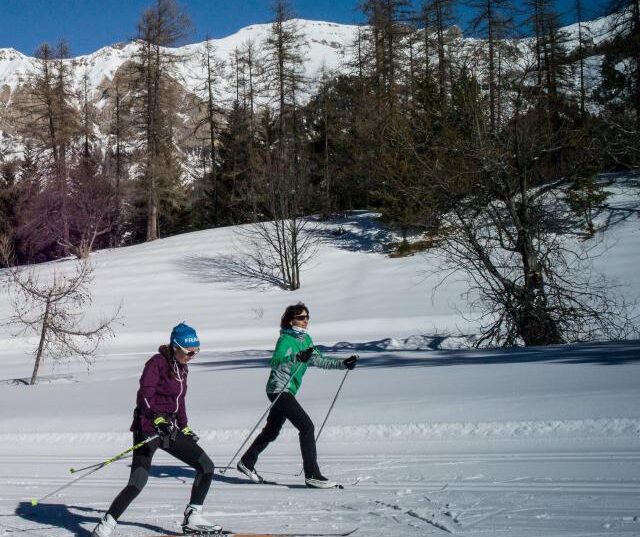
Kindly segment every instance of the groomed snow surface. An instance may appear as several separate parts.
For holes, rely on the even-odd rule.
[[[123,325],[90,369],[77,362],[44,365],[38,386],[24,386],[31,373],[30,342],[12,337],[9,327],[0,327],[0,536],[87,536],[129,477],[129,459],[112,464],[34,506],[30,500],[41,498],[73,479],[68,468],[80,468],[109,458],[130,446],[129,428],[138,379],[145,361],[167,338],[172,325],[184,320],[198,328],[203,350],[192,363],[187,401],[191,425],[217,466],[224,467],[267,406],[264,388],[280,315],[286,305],[304,299],[311,311],[310,333],[328,354],[345,357],[356,351],[362,359],[349,375],[317,446],[322,473],[345,484],[344,490],[312,490],[304,488],[296,433],[290,424],[261,457],[256,468],[278,485],[252,485],[234,470],[217,474],[204,508],[209,519],[235,531],[341,531],[357,528],[356,536],[404,535],[525,536],[640,536],[640,341],[505,350],[456,349],[465,338],[444,336],[473,334],[475,327],[462,316],[464,282],[453,279],[431,296],[436,280],[424,277],[429,261],[421,256],[392,260],[376,248],[382,233],[371,215],[357,214],[340,222],[343,234],[325,233],[327,241],[302,276],[302,290],[292,293],[272,288],[254,289],[214,271],[216,256],[232,253],[233,229],[203,231],[96,254],[95,314],[122,305]],[[121,519],[115,536],[176,535],[195,472],[160,452],[148,485]],[[634,296],[640,288],[638,219],[629,213],[607,236],[608,251],[598,263]],[[345,371],[308,370],[298,397],[319,429]],[[10,315],[6,290],[0,291],[0,321]],[[44,271],[67,270],[70,260],[41,266]],[[614,199],[620,206],[634,202],[637,190]]]

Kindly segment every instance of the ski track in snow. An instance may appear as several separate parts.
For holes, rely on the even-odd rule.
[[[377,440],[400,438],[435,439],[453,436],[461,437],[536,437],[572,435],[570,436],[602,436],[619,435],[635,437],[640,436],[640,418],[603,418],[599,419],[564,420],[538,420],[470,423],[459,422],[443,423],[375,424],[368,425],[328,426],[322,431],[325,438],[344,441]],[[62,444],[103,441],[118,441],[122,443],[128,442],[130,435],[126,433],[81,433],[8,433],[0,434],[0,442],[7,444],[30,443],[58,443]],[[250,431],[243,429],[210,431],[198,430],[199,437],[210,442],[231,441],[241,442]],[[282,438],[293,438],[297,434],[293,429],[282,433]]]
[[[129,426],[141,368],[174,324],[183,319],[197,327],[204,347],[191,368],[188,399],[189,419],[215,464],[225,466],[268,403],[264,393],[269,358],[283,306],[301,299],[313,309],[313,340],[338,358],[357,351],[362,358],[341,394],[317,447],[323,474],[346,483],[345,490],[316,491],[304,488],[297,437],[289,425],[259,460],[258,469],[279,486],[249,484],[233,470],[217,476],[205,505],[206,515],[226,528],[241,531],[343,531],[358,527],[355,537],[455,535],[470,537],[640,537],[640,341],[563,345],[542,348],[426,350],[435,333],[472,335],[476,330],[465,322],[464,283],[451,280],[429,299],[434,283],[417,276],[429,268],[422,256],[393,259],[369,250],[369,233],[378,229],[371,214],[353,213],[342,224],[348,235],[321,246],[318,262],[305,273],[305,289],[287,295],[279,290],[237,290],[210,279],[206,261],[229,250],[234,228],[221,228],[191,233],[130,247],[96,253],[95,311],[106,311],[126,297],[123,313],[127,321],[116,338],[88,371],[83,363],[43,364],[41,385],[24,386],[32,370],[29,341],[14,337],[0,322],[0,409],[0,537],[86,537],[129,477],[129,460],[113,463],[34,507],[30,504],[77,477],[68,471],[108,459],[131,445]],[[114,537],[151,537],[154,533],[177,534],[195,472],[174,459],[158,453],[148,485],[123,516]],[[595,262],[612,279],[623,283],[631,301],[640,291],[638,219],[628,217],[607,232],[608,251]],[[298,397],[316,425],[321,424],[342,373],[311,369]],[[637,180],[634,174],[632,190],[614,195],[612,203],[637,207]],[[174,308],[159,307],[159,299],[170,288],[180,292]],[[0,288],[0,321],[10,315],[5,289]],[[71,265],[67,260],[40,266],[45,273]]]
[[[324,472],[348,484],[359,478],[360,482],[343,490],[314,491],[303,488],[302,479],[293,476],[299,466],[298,456],[263,456],[260,467],[269,478],[277,473],[278,485],[253,485],[229,470],[226,475],[216,475],[206,507],[207,516],[229,529],[251,531],[337,531],[358,527],[358,536],[399,535],[531,536],[538,535],[554,536],[640,535],[640,453],[635,451],[541,451],[520,453],[504,452],[411,455],[321,456]],[[52,536],[87,535],[119,489],[126,483],[128,464],[122,461],[91,476],[35,507],[30,506],[30,497],[39,497],[69,481],[68,465],[94,462],[92,458],[14,456],[0,456],[0,467],[6,470],[0,478],[0,537],[22,534]],[[179,535],[178,525],[193,477],[193,471],[161,453],[147,488],[124,515],[117,536],[144,536],[162,529]]]

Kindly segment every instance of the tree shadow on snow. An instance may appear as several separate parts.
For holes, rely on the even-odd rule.
[[[366,356],[358,366],[371,367],[408,367],[422,366],[435,367],[465,365],[507,364],[544,362],[548,363],[569,364],[621,365],[629,363],[640,362],[640,341],[627,341],[611,343],[596,343],[573,345],[562,345],[542,347],[512,348],[507,349],[443,350],[420,356],[399,356],[390,351],[370,356]]]
[[[59,528],[68,530],[72,535],[89,537],[93,528],[99,521],[103,515],[103,513],[87,507],[58,504],[41,503],[33,507],[30,502],[21,502],[15,510],[15,515],[23,519],[38,524],[38,528],[20,530],[21,532],[40,531],[44,532],[48,528]],[[161,527],[151,524],[143,524],[124,522],[119,523],[118,528],[134,527],[142,528],[151,532],[160,532],[166,535],[181,535],[177,533],[168,531]]]
[[[388,244],[397,239],[393,233],[383,228],[377,215],[369,212],[354,211],[353,213],[344,217],[332,219],[313,231],[314,235],[324,242],[337,248],[353,252],[374,253],[385,253]]]
[[[537,347],[486,349],[431,350],[427,349],[381,349],[375,345],[379,342],[359,343],[340,343],[333,347],[317,346],[321,351],[330,355],[336,353],[343,357],[352,353],[360,353],[361,359],[358,363],[358,367],[439,367],[447,366],[546,362],[551,363],[576,364],[619,365],[640,362],[640,340],[603,342]],[[215,370],[223,370],[257,368],[265,368],[269,367],[270,350],[233,353],[231,358],[211,358],[190,364],[191,368]],[[252,355],[247,358],[247,352]]]
[[[268,287],[286,288],[285,282],[274,274],[261,270],[244,257],[240,255],[222,255],[212,256],[184,256],[174,262],[187,275],[199,282],[206,283],[224,283],[238,289],[244,289],[248,288],[257,289]]]
[[[213,256],[190,255],[181,257],[174,262],[181,271],[198,282],[207,283],[224,283],[239,289],[272,287],[287,289],[287,284],[277,273],[270,271],[268,267],[259,265],[255,261],[243,254],[221,254]],[[395,239],[393,233],[382,228],[375,214],[356,211],[349,216],[333,219],[309,231],[316,238],[322,242],[347,251],[371,253],[386,253],[387,245]]]

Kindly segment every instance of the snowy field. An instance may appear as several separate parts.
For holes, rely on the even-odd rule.
[[[616,344],[513,351],[434,351],[362,352],[362,363],[347,378],[340,398],[319,442],[320,465],[326,475],[345,483],[345,490],[315,491],[303,487],[296,437],[291,427],[259,460],[259,470],[279,485],[253,485],[234,471],[216,477],[206,505],[207,515],[227,528],[250,531],[314,531],[359,528],[357,535],[436,535],[448,532],[458,535],[551,536],[640,535],[640,341]],[[108,458],[128,446],[127,426],[142,357],[105,357],[90,376],[79,374],[34,388],[2,387],[2,433],[0,437],[0,535],[86,536],[128,477],[128,464],[124,461],[109,466],[33,508],[29,499],[42,497],[72,478],[67,471]],[[267,404],[263,392],[267,352],[202,353],[192,367],[189,399],[191,422],[202,436],[201,442],[218,466],[224,466]],[[150,535],[161,530],[176,534],[194,472],[168,456],[160,456],[147,488],[124,515],[117,536]],[[319,426],[344,373],[311,370],[305,379],[300,399]]]
[[[204,351],[192,362],[187,400],[191,426],[201,435],[201,444],[219,467],[224,467],[267,406],[264,387],[280,314],[286,305],[303,299],[311,308],[310,333],[327,353],[345,357],[356,351],[362,356],[357,368],[347,376],[340,397],[317,445],[322,473],[345,484],[343,491],[304,489],[296,435],[289,425],[258,461],[258,469],[276,485],[251,485],[234,470],[216,476],[205,507],[207,517],[235,531],[344,531],[358,528],[355,536],[403,535],[522,536],[640,536],[640,341],[508,350],[455,349],[464,339],[444,336],[473,333],[475,327],[462,317],[464,282],[451,281],[432,296],[435,280],[425,277],[427,260],[420,256],[392,260],[378,251],[375,240],[382,233],[369,215],[357,215],[343,222],[344,235],[326,234],[328,240],[302,278],[303,290],[292,293],[225,282],[212,269],[216,255],[231,253],[232,229],[204,231],[96,254],[95,313],[122,305],[123,324],[91,368],[76,362],[43,365],[41,383],[33,387],[20,383],[32,373],[27,341],[12,337],[10,328],[0,326],[0,536],[87,536],[128,478],[128,460],[116,462],[33,507],[30,499],[41,498],[74,478],[68,471],[106,459],[130,446],[129,428],[139,374],[146,359],[167,339],[171,327],[184,319],[198,329]],[[171,457],[159,454],[148,486],[122,518],[115,536],[177,535],[194,472]],[[607,254],[597,262],[633,296],[640,290],[638,217],[631,213],[609,232]],[[345,372],[309,370],[298,397],[319,428]],[[0,291],[0,322],[10,314],[5,290]],[[45,271],[69,269],[69,261],[43,265]],[[625,195],[613,200],[622,205],[631,199]]]

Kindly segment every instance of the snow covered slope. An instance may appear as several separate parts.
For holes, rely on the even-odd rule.
[[[365,537],[457,534],[467,536],[627,536],[640,535],[640,345],[638,341],[509,350],[460,350],[438,336],[448,333],[473,333],[475,325],[464,320],[463,282],[452,280],[432,296],[435,279],[424,278],[429,261],[420,256],[392,260],[380,253],[377,243],[384,235],[371,214],[357,214],[324,229],[327,241],[310,267],[302,275],[302,290],[292,293],[270,288],[259,290],[221,279],[212,267],[216,255],[232,253],[232,228],[202,231],[127,248],[96,252],[95,311],[108,310],[122,301],[124,324],[90,370],[74,361],[61,365],[44,364],[42,383],[32,387],[14,382],[32,372],[26,344],[0,326],[0,536],[23,534],[54,537],[87,535],[128,478],[127,460],[109,466],[33,507],[30,498],[41,498],[73,478],[67,469],[99,462],[128,447],[131,414],[141,367],[178,321],[186,320],[199,330],[204,351],[192,362],[188,399],[190,422],[218,467],[226,465],[267,405],[264,388],[280,315],[287,304],[303,299],[311,309],[310,332],[327,353],[342,357],[358,351],[362,360],[349,376],[318,444],[322,472],[347,484],[345,490],[315,491],[302,488],[297,437],[290,425],[261,458],[257,468],[280,485],[251,485],[233,470],[217,475],[205,507],[207,516],[232,529],[251,531],[312,531],[360,529],[353,535]],[[145,536],[161,532],[176,534],[194,473],[179,462],[161,453],[147,488],[123,516],[117,536]],[[640,277],[637,270],[640,239],[636,214],[622,211],[626,216],[608,233],[608,254],[598,261],[608,274],[629,285],[629,296],[640,290]],[[345,372],[310,369],[298,397],[319,427]],[[623,181],[611,203],[625,209],[637,203],[637,187],[625,192]],[[0,321],[9,315],[5,290],[0,291]],[[66,270],[70,260],[40,266],[43,271]],[[346,233],[338,235],[330,231],[341,224]],[[431,350],[439,342],[445,350]]]

